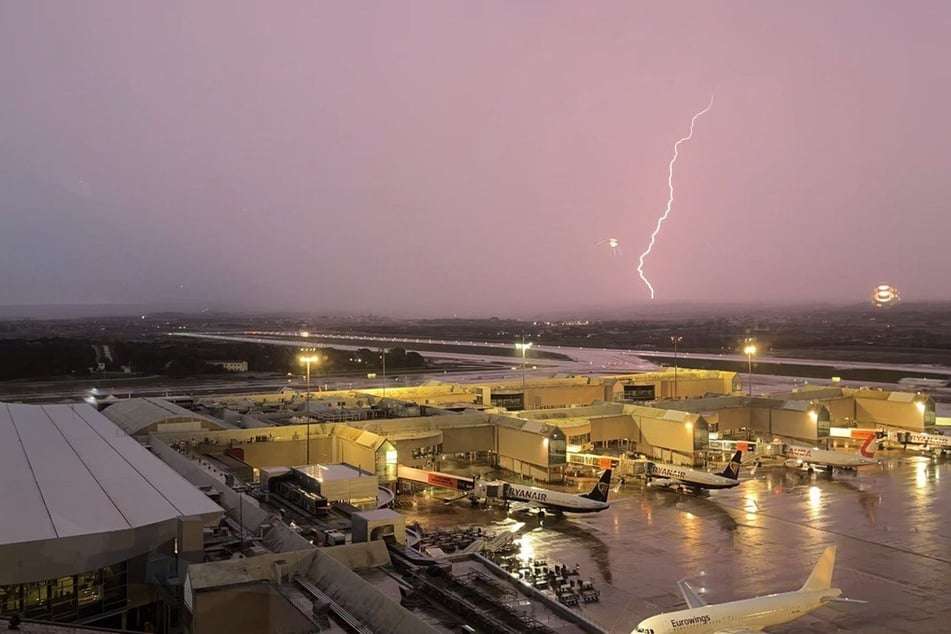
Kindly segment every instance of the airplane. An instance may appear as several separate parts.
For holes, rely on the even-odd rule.
[[[502,500],[522,505],[529,509],[537,509],[540,516],[544,519],[546,512],[563,513],[582,513],[599,512],[608,509],[611,503],[607,501],[610,484],[612,469],[606,469],[590,492],[579,495],[549,490],[533,486],[524,486],[501,481],[486,482],[475,478],[473,490],[465,495],[471,499]]]
[[[787,445],[783,453],[787,458],[784,465],[806,470],[813,471],[815,466],[825,466],[830,474],[835,468],[852,469],[863,465],[878,464],[878,460],[873,457],[876,448],[874,444],[884,437],[884,432],[878,432],[870,435],[861,446],[859,453],[846,452],[805,447],[793,445]]]
[[[698,493],[705,489],[722,489],[735,487],[740,484],[738,477],[742,459],[742,450],[737,450],[724,470],[718,474],[680,466],[648,462],[645,475],[649,486],[672,487],[689,492]]]
[[[677,583],[687,604],[687,609],[656,615],[640,622],[631,634],[753,634],[769,626],[790,622],[832,601],[866,603],[859,600],[840,598],[843,590],[830,587],[836,553],[836,546],[832,545],[827,547],[804,584],[799,590],[710,605],[683,579]]]
[[[906,451],[909,445],[913,445],[917,447],[922,451],[945,454],[946,453],[951,453],[951,436],[937,434],[914,432],[894,432],[889,435],[889,439],[901,444]]]

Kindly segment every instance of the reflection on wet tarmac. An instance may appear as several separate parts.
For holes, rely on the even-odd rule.
[[[851,597],[869,601],[868,605],[834,604],[771,632],[790,634],[821,631],[900,632],[946,631],[951,615],[947,578],[951,578],[951,491],[940,482],[950,482],[951,460],[938,461],[891,452],[885,464],[842,473],[803,473],[782,467],[763,468],[737,488],[698,496],[647,488],[636,482],[623,484],[611,509],[594,515],[539,519],[520,514],[522,546],[532,557],[562,561],[570,567],[580,563],[583,578],[598,582],[602,600],[578,609],[610,632],[628,632],[643,617],[683,606],[675,581],[686,578],[702,589],[712,603],[799,587],[810,563],[832,542],[840,547],[834,580]],[[430,515],[426,504],[418,504],[414,511],[421,523],[473,524],[499,528],[516,524],[500,509],[487,510],[466,505],[443,506]]]

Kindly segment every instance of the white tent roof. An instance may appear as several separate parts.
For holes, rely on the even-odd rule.
[[[185,421],[207,421],[215,429],[233,428],[234,426],[204,415],[193,412],[169,401],[159,398],[144,397],[131,399],[118,400],[104,409],[103,415],[129,434],[137,434],[151,425],[158,423],[172,421],[178,422]]]
[[[211,518],[222,513],[221,508],[113,423],[89,405],[28,405],[0,403],[0,545],[137,528],[185,516],[205,516]]]

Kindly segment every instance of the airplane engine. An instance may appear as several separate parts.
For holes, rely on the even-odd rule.
[[[800,460],[791,458],[786,460],[784,464],[788,467],[795,468],[802,468],[804,463]]]

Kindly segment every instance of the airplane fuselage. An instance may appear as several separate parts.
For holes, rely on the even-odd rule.
[[[715,605],[711,605],[657,615],[641,622],[631,634],[711,634],[732,628],[755,630],[792,621],[822,606],[829,600],[841,595],[841,589],[830,588],[821,590],[787,592]]]
[[[796,446],[787,446],[785,453],[786,457],[803,465],[815,465],[845,468],[850,468],[865,465],[875,464],[878,462],[873,458],[867,458],[858,453],[851,453]]]
[[[577,513],[588,513],[601,511],[610,507],[607,498],[611,474],[611,470],[606,470],[591,492],[581,495],[550,490],[534,486],[529,486],[501,481],[490,482],[476,479],[471,494],[475,499],[482,498],[488,501],[497,501],[514,502],[545,511]]]
[[[674,465],[650,463],[647,468],[647,474],[648,480],[655,479],[664,479],[674,481],[686,487],[710,489],[722,489],[735,487],[739,484],[738,480],[725,477],[717,474]]]
[[[919,445],[926,449],[947,451],[951,449],[951,436],[914,432],[900,432],[894,436],[897,442],[907,445]]]
[[[549,490],[538,487],[529,487],[505,483],[503,489],[502,498],[507,501],[524,502],[537,506],[555,511],[581,513],[602,511],[610,507],[608,503],[585,498],[578,495]]]

